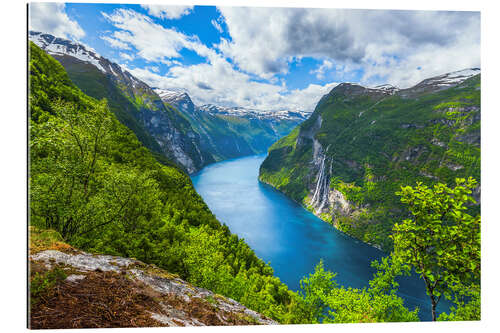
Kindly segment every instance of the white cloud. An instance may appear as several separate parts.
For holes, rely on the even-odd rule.
[[[163,19],[177,19],[185,15],[189,14],[192,10],[194,6],[177,6],[155,5],[142,5],[140,6],[147,10],[149,15],[157,17]]]
[[[306,88],[288,91],[286,86],[252,81],[250,76],[233,69],[230,64],[223,59],[219,59],[215,64],[199,64],[191,66],[179,66],[171,68],[166,75],[160,75],[147,69],[135,68],[129,68],[125,65],[121,65],[132,74],[152,86],[165,89],[174,88],[183,88],[189,93],[196,105],[213,104],[225,106],[240,106],[265,110],[294,110],[313,111],[318,100],[338,83],[330,83],[323,86],[311,84]]]
[[[111,47],[119,49],[129,50],[131,49],[129,45],[128,44],[117,39],[109,36],[101,36],[100,38],[107,42]]]
[[[334,66],[333,62],[327,59],[326,58],[323,62],[317,69],[310,71],[310,74],[316,74],[316,77],[321,80],[325,78],[325,72],[333,68]]]
[[[129,61],[132,61],[136,58],[133,55],[121,52],[120,51],[119,56],[122,58]]]
[[[111,36],[102,37],[116,41],[115,46],[119,43],[123,46],[131,45],[138,50],[137,56],[149,61],[167,62],[172,58],[176,58],[180,57],[179,51],[184,48],[188,48],[200,52],[206,56],[211,53],[209,49],[198,41],[196,37],[187,36],[175,30],[166,28],[153,22],[151,18],[147,16],[131,10],[119,9],[110,14],[102,13],[104,17],[120,30],[114,31]]]
[[[223,33],[223,28],[221,26],[216,20],[212,19],[211,22],[211,23],[216,29],[217,30],[221,33]]]
[[[29,4],[29,24],[30,30],[38,31],[48,33],[58,37],[78,39],[84,37],[85,33],[78,23],[72,20],[67,16],[64,3],[35,3],[33,2]]]
[[[287,97],[287,103],[290,109],[302,110],[309,111],[313,111],[319,100],[322,96],[328,93],[332,89],[340,83],[332,82],[324,85],[309,84],[306,88],[302,89],[296,89],[291,91]]]
[[[149,70],[156,73],[159,73],[160,70],[158,66],[147,66],[149,67],[145,67]]]
[[[322,80],[328,75],[334,75],[337,81],[359,81],[359,72],[363,73],[361,84],[374,85],[387,82],[402,87],[411,85],[426,77],[464,68],[479,66],[479,17],[472,13],[317,10],[239,8],[220,9],[232,40],[224,40],[213,49],[201,43],[197,36],[190,36],[155,23],[150,17],[131,10],[119,9],[110,14],[103,13],[104,17],[118,29],[106,37],[116,42],[115,47],[134,47],[137,51],[136,56],[150,62],[162,62],[171,68],[162,76],[151,65],[144,68],[127,68],[131,73],[154,87],[165,88],[182,88],[188,91],[197,105],[210,103],[227,106],[239,106],[269,110],[287,109],[312,111],[321,96],[333,88],[337,83],[333,82],[323,85],[310,84],[304,89],[288,90],[284,80],[278,80],[276,73],[287,73],[290,61],[299,61],[304,57],[314,57],[322,62],[312,73]],[[187,66],[180,63],[181,49],[189,49],[206,59],[205,63]],[[268,80],[263,82],[254,80],[260,77]]]
[[[268,79],[277,73],[287,71],[290,60],[297,57],[312,57],[318,59],[326,59],[350,69],[366,69],[363,82],[372,82],[390,80],[395,84],[402,86],[414,84],[422,77],[459,69],[479,66],[480,18],[479,12],[409,11],[320,9],[265,8],[219,7],[232,40],[224,40],[217,46],[225,55],[231,58],[244,70]],[[419,65],[423,70],[416,70]]]
[[[160,75],[150,68],[128,68],[129,72],[155,87],[166,88],[183,88],[189,91],[196,103],[201,104],[211,103],[229,106],[237,105],[256,108],[271,109],[279,107],[289,107],[283,94],[287,92],[284,86],[253,81],[251,76],[238,70],[214,49],[209,48],[200,42],[197,37],[189,36],[155,23],[148,17],[132,10],[119,9],[110,14],[103,14],[118,30],[112,33],[112,38],[137,49],[137,56],[149,61],[161,62],[171,66],[165,76]],[[185,48],[191,50],[207,60],[207,62],[188,66],[184,66],[174,58],[180,57],[179,51]]]

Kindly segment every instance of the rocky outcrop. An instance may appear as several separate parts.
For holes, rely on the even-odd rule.
[[[149,265],[134,259],[105,255],[96,255],[83,252],[67,247],[63,251],[48,249],[29,255],[31,276],[56,270],[63,271],[66,278],[58,283],[50,295],[45,296],[32,304],[30,315],[30,328],[36,328],[134,327],[143,326],[183,326],[277,324],[273,321],[233,300],[193,285],[153,265]]]

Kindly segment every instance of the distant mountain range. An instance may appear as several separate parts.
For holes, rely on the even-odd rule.
[[[277,140],[290,132],[294,127],[307,118],[307,114],[287,111],[268,111],[252,110],[240,107],[233,108],[210,105],[196,106],[186,92],[179,90],[154,89],[165,103],[174,107],[182,113],[189,121],[194,130],[200,135],[201,149],[210,153],[217,161],[247,155],[265,153],[270,146]]]
[[[65,68],[70,78],[85,94],[98,99],[106,98],[111,109],[120,121],[134,131],[140,141],[155,154],[160,160],[164,157],[175,162],[189,173],[193,173],[210,163],[228,158],[266,152],[270,145],[281,137],[289,133],[292,128],[307,118],[307,114],[302,112],[250,110],[238,107],[230,108],[208,105],[198,107],[193,104],[188,94],[180,89],[168,90],[154,89],[116,64],[103,57],[89,47],[66,39],[58,38],[52,35],[39,32],[29,31],[29,39],[60,62]]]

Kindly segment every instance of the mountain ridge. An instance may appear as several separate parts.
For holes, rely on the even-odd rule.
[[[106,98],[115,104],[112,110],[118,117],[120,121],[133,130],[148,148],[174,161],[181,167],[190,173],[197,171],[204,165],[214,161],[198,150],[199,139],[188,123],[174,110],[170,109],[164,105],[160,98],[148,85],[114,63],[76,42],[42,33],[30,31],[28,38],[61,63],[77,86],[90,96],[98,99]],[[93,66],[98,71],[92,71]]]

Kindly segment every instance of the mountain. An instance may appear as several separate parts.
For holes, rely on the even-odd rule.
[[[155,154],[159,160],[165,162],[164,157],[175,162],[189,173],[193,173],[210,163],[230,158],[263,153],[277,140],[291,131],[297,124],[306,119],[306,114],[301,112],[280,111],[276,112],[252,110],[241,108],[226,108],[212,105],[194,106],[188,94],[179,89],[153,89],[145,83],[85,45],[39,32],[29,31],[29,39],[60,62],[65,68],[72,81],[86,94],[97,99],[106,98],[111,109],[120,121],[134,132],[142,143]]]
[[[270,146],[277,140],[290,132],[293,128],[306,119],[306,114],[301,112],[279,111],[268,111],[252,110],[240,107],[227,108],[210,104],[196,107],[187,93],[181,90],[167,89],[155,89],[155,91],[167,105],[171,105],[181,112],[189,121],[192,127],[200,137],[201,150],[209,152],[216,161],[248,155],[265,153]]]
[[[394,224],[406,216],[404,209],[395,193],[401,186],[412,185],[419,181],[429,185],[439,181],[452,186],[456,177],[473,177],[480,182],[480,69],[473,68],[429,78],[408,89],[401,89],[388,85],[369,88],[350,83],[341,83],[320,99],[312,115],[288,135],[277,142],[270,148],[268,156],[260,167],[260,180],[273,186],[306,207],[322,219],[331,223],[341,230],[366,242],[389,251],[392,245],[389,235]],[[480,186],[473,193],[478,203],[480,199]]]
[[[216,115],[236,116],[251,119],[256,119],[267,120],[277,122],[281,120],[284,121],[291,121],[300,122],[306,119],[309,115],[309,113],[300,111],[288,111],[284,110],[276,111],[268,111],[252,109],[249,109],[241,107],[224,107],[218,106],[211,104],[207,104],[199,107],[203,111]]]
[[[165,105],[160,98],[147,84],[125,71],[118,65],[106,59],[84,45],[43,33],[30,31],[29,39],[57,60],[63,65],[72,81],[86,94],[97,99],[106,98],[111,109],[120,121],[132,130],[143,144],[152,151],[174,161],[190,173],[195,172],[205,165],[214,161],[210,155],[205,153],[200,150],[199,136],[191,127],[188,121],[175,109]]]

